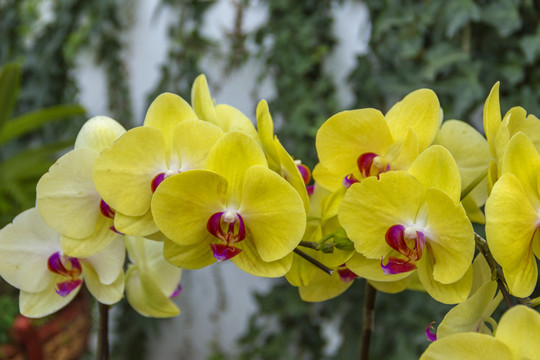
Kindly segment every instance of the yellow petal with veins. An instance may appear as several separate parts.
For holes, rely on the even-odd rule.
[[[517,305],[508,310],[502,317],[496,330],[495,338],[504,343],[511,349],[514,359],[537,359],[540,353],[540,314],[536,311],[523,305]]]
[[[37,206],[44,220],[54,229],[64,235],[75,238],[82,239],[88,237],[94,232],[100,211],[99,206],[101,199],[93,184],[92,175],[95,161],[98,155],[96,151],[86,148],[80,148],[71,151],[60,158],[39,181],[37,187]]]
[[[453,360],[457,359],[464,360],[510,360],[514,359],[508,346],[489,335],[476,333],[459,333],[444,338],[431,343],[419,360]]]
[[[457,165],[454,159],[448,150],[439,145],[433,145],[418,155],[409,168],[408,172],[416,177],[425,189],[431,188],[435,188],[444,192],[456,203],[460,202],[461,184],[460,173]]]
[[[206,168],[224,177],[227,181],[228,185],[227,192],[228,206],[232,209],[237,209],[240,205],[242,193],[242,189],[244,185],[244,177],[248,169],[255,165],[267,166],[267,162],[264,154],[261,148],[252,138],[245,134],[240,132],[233,132],[226,134],[218,140],[208,156]]]
[[[226,194],[228,185],[226,179],[216,173],[205,170],[192,170],[165,179],[155,191],[152,201],[152,212],[155,222],[164,235],[179,245],[185,246],[194,245],[204,240],[209,234],[207,230],[207,221],[213,214],[227,209],[227,199]]]
[[[201,73],[195,80],[192,87],[191,92],[191,99],[194,110],[200,119],[211,123],[219,126],[220,125],[215,109],[215,105],[214,101],[211,96],[210,92],[205,75]]]
[[[242,216],[247,227],[252,235],[252,239],[258,254],[262,260],[268,262],[280,259],[291,253],[301,240],[306,227],[306,215],[303,203],[297,191],[288,183],[273,171],[261,166],[253,166],[247,170],[245,177],[241,205],[238,210]]]
[[[390,145],[394,142],[389,128],[383,115],[378,110],[372,109],[360,109],[358,110],[344,111],[334,115],[325,122],[319,129],[316,136],[316,145],[317,151],[321,164],[330,171],[343,179],[343,177],[351,173],[358,173],[357,158],[364,153],[375,153],[379,155],[385,154]]]
[[[431,188],[426,191],[427,219],[426,245],[434,259],[434,266],[432,275],[435,280],[444,284],[448,284],[453,283],[461,279],[468,270],[473,260],[475,248],[474,235],[472,226],[461,204],[455,203],[444,193],[437,189]]]
[[[182,121],[190,119],[194,120],[198,119],[196,113],[187,102],[177,95],[170,93],[164,93],[160,95],[152,102],[147,111],[144,122],[144,127],[151,127],[160,130],[165,137],[166,148],[170,148],[170,144],[174,128]]]
[[[483,116],[483,121],[484,129],[489,145],[491,153],[493,158],[497,159],[497,153],[495,145],[495,138],[502,121],[499,99],[499,82],[496,82],[492,88],[486,100],[484,105]]]
[[[532,248],[533,235],[537,229],[539,216],[536,209],[532,206],[524,188],[516,176],[510,173],[506,173],[496,183],[486,204],[486,228],[487,242],[495,260],[501,265],[511,293],[519,297],[527,297],[532,293],[537,281],[538,271]]]
[[[423,190],[421,184],[410,174],[398,170],[381,174],[379,180],[375,177],[370,177],[357,184],[353,184],[347,191],[338,211],[339,221],[345,229],[349,238],[353,241],[356,251],[371,259],[380,259],[387,256],[392,250],[385,240],[386,231],[392,226],[398,224],[414,224],[415,219],[423,197]]]
[[[419,151],[421,152],[429,146],[433,142],[442,120],[440,105],[436,94],[431,89],[420,89],[410,93],[392,107],[385,116],[387,123],[396,142],[404,141],[409,129],[413,129],[417,136],[418,141]]]
[[[148,127],[138,127],[130,130],[116,141],[112,147],[103,151],[96,161],[93,179],[97,190],[106,203],[112,208],[129,216],[142,216],[149,210],[152,193],[151,183],[155,176],[168,170],[166,155],[166,147],[163,134],[159,130]]]
[[[81,128],[77,136],[74,147],[76,148],[89,148],[99,153],[103,150],[111,146],[114,142],[117,139],[126,132],[122,125],[110,118],[105,116],[97,116],[88,120]]]

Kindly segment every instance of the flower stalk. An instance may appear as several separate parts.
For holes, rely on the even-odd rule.
[[[503,296],[505,302],[508,308],[512,307],[513,305],[507,286],[504,279],[504,275],[501,267],[495,260],[492,255],[486,240],[476,233],[475,234],[475,242],[478,249],[482,254],[486,260],[492,272],[492,276],[497,282],[499,288]]]
[[[294,252],[295,253],[311,263],[329,275],[333,275],[333,270],[323,264],[297,248],[296,249],[295,247]]]
[[[376,294],[376,289],[373,287],[366,280],[365,292],[365,296],[363,312],[363,324],[360,355],[360,360],[368,360],[369,356],[369,351],[371,336],[373,331],[374,315],[374,309]]]
[[[98,336],[97,353],[96,360],[109,360],[109,354],[108,331],[109,305],[98,303],[99,313],[99,323]]]

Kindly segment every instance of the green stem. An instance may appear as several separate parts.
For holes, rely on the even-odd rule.
[[[540,297],[539,297],[532,299],[529,304],[530,306],[530,307],[534,308],[540,306]]]
[[[487,176],[487,173],[482,173],[462,191],[460,196],[460,200],[462,200],[473,191],[476,186]]]
[[[319,245],[317,242],[307,241],[300,241],[299,246],[305,247],[316,250],[319,250]]]
[[[373,332],[374,314],[374,309],[376,294],[376,289],[370,285],[366,279],[365,295],[364,293],[365,298],[363,312],[363,326],[361,344],[360,356],[360,360],[368,360],[369,356],[369,350],[372,332]]]
[[[98,303],[99,311],[99,321],[97,355],[96,360],[109,360],[109,353],[108,330],[109,305]]]
[[[503,296],[505,302],[508,308],[513,306],[511,298],[504,279],[504,275],[502,269],[493,257],[491,253],[488,245],[486,240],[479,235],[475,233],[475,238],[476,246],[482,254],[486,260],[492,272],[492,278],[496,279],[499,288]]]
[[[329,268],[320,262],[297,248],[296,249],[295,247],[294,252],[295,253],[311,263],[329,275],[333,275],[333,270]]]

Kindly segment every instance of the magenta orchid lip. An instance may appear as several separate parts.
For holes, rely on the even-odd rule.
[[[227,260],[239,254],[242,250],[232,245],[245,239],[246,235],[246,228],[242,217],[238,212],[227,210],[229,211],[214,213],[209,219],[207,223],[207,230],[220,241],[209,243],[214,256],[218,262]],[[225,232],[222,227],[227,227]]]
[[[57,283],[55,290],[60,296],[64,297],[70,294],[74,290],[78,288],[83,282],[80,277],[82,273],[82,268],[78,259],[64,255],[59,252],[54,252],[48,259],[47,265],[49,270],[54,273],[68,278],[68,280]]]
[[[416,268],[415,262],[421,258],[425,244],[425,238],[423,232],[400,225],[392,225],[387,231],[385,235],[386,243],[393,249],[400,253],[405,259],[390,256],[386,265],[383,264],[383,259],[381,259],[381,266],[385,274],[395,274],[412,271]]]

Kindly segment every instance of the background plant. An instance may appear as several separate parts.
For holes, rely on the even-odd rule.
[[[372,23],[368,54],[358,55],[356,68],[350,74],[349,83],[354,89],[356,107],[375,107],[383,109],[407,93],[420,87],[429,87],[435,90],[445,111],[445,118],[459,118],[473,122],[479,119],[483,101],[495,81],[501,80],[501,98],[503,112],[513,105],[522,105],[531,113],[540,114],[540,5],[532,0],[457,0],[449,2],[401,0],[365,0]],[[161,69],[161,76],[150,99],[163,90],[173,91],[188,99],[191,82],[204,69],[200,61],[207,56],[220,56],[230,77],[251,57],[262,62],[261,78],[272,77],[277,91],[270,103],[272,114],[282,125],[276,130],[289,151],[311,165],[315,164],[313,143],[316,129],[326,118],[342,108],[335,96],[336,85],[324,66],[338,41],[332,31],[332,7],[342,5],[346,0],[329,0],[313,2],[275,1],[236,1],[237,13],[233,32],[225,35],[230,39],[219,52],[216,45],[201,32],[207,12],[216,2],[201,0],[162,0],[161,9],[177,14],[179,21],[169,27],[169,54]],[[105,70],[110,115],[128,126],[133,118],[125,56],[126,44],[123,38],[132,23],[131,2],[124,0],[69,0],[52,3],[50,10],[53,21],[43,22],[40,12],[43,0],[5,0],[0,2],[0,33],[4,34],[0,47],[0,66],[15,59],[23,65],[20,98],[13,111],[15,117],[32,110],[77,101],[77,87],[74,79],[75,59],[85,52],[96,54],[94,61]],[[253,318],[250,331],[241,340],[242,356],[267,357],[286,339],[291,353],[307,357],[320,355],[326,341],[318,330],[337,313],[349,317],[341,323],[340,335],[345,336],[337,355],[347,354],[359,334],[359,312],[362,287],[357,284],[338,299],[318,305],[300,303],[295,288],[282,285],[264,295],[258,295],[261,311]],[[390,297],[381,294],[377,300],[376,342],[372,354],[395,344],[402,352],[400,358],[415,358],[425,344],[424,339],[413,339],[414,346],[404,342],[411,337],[391,330],[409,323],[411,332],[425,329],[427,319],[409,316],[427,299],[422,293],[409,292]],[[70,139],[83,121],[81,117],[58,125],[51,124],[8,145],[10,156],[30,143],[40,144],[60,138]],[[267,21],[251,33],[242,29],[243,8],[254,4],[266,6],[268,13]],[[445,312],[436,303],[426,305],[431,309],[428,323]],[[135,315],[132,326],[144,333],[147,324]],[[278,324],[273,331],[263,331],[260,325],[268,321]],[[33,203],[32,192],[22,192],[26,204]],[[129,339],[120,330],[118,341],[130,343]],[[138,351],[117,356],[123,358],[144,354]],[[2,177],[15,171],[3,169]],[[9,200],[10,211],[19,212]]]

